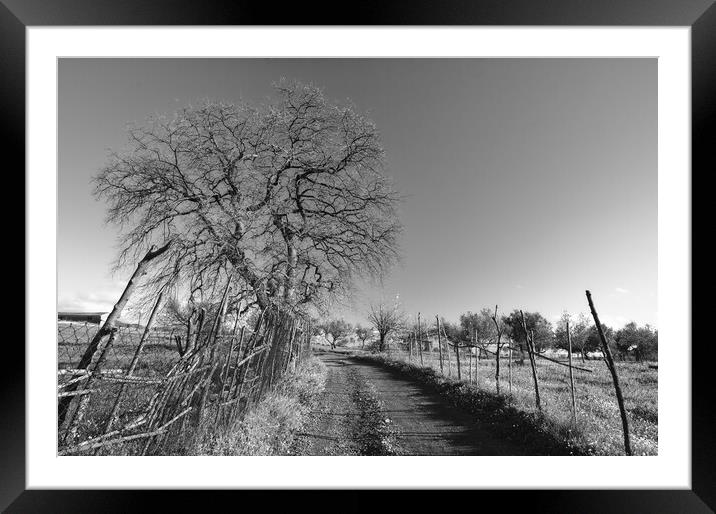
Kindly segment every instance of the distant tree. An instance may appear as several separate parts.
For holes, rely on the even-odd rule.
[[[449,321],[444,318],[441,318],[441,325],[445,335],[450,342],[456,343],[461,341],[465,341],[466,333],[460,323],[454,323]]]
[[[658,356],[658,338],[657,333],[648,325],[640,327],[634,322],[630,322],[622,328],[618,330],[614,336],[614,340],[617,351],[622,359],[628,354],[633,353],[637,361],[646,360],[655,360]]]
[[[182,356],[193,349],[197,343],[208,336],[212,322],[219,314],[219,303],[208,301],[196,301],[182,302],[176,297],[169,300],[161,311],[160,322],[163,327],[170,330],[179,355]],[[232,302],[226,310],[233,309],[224,319],[231,318],[233,322],[240,313],[238,303]]]
[[[572,351],[580,353],[582,362],[586,360],[586,341],[590,326],[590,320],[584,313],[580,313],[576,320],[572,319],[572,316],[565,311],[555,326],[554,335],[554,347],[567,350],[568,346],[566,328],[566,324],[569,320],[570,329],[570,333],[572,344]]]
[[[474,313],[470,311],[460,315],[460,326],[463,335],[462,338],[469,341],[474,341],[474,343],[483,348],[488,344],[492,343],[496,338],[497,333],[495,325],[492,320],[493,312],[488,308],[483,308],[480,312]]]
[[[596,325],[592,324],[587,331],[584,347],[587,352],[601,351],[601,340],[598,333]],[[615,332],[612,328],[602,323],[602,330],[613,354],[618,352],[615,344],[614,337]]]
[[[380,304],[371,306],[368,316],[368,320],[378,333],[378,347],[381,352],[385,350],[385,346],[387,342],[388,337],[402,328],[405,323],[405,318],[403,314],[397,306],[390,307],[382,303]]]
[[[368,327],[360,326],[362,325],[357,325],[355,331],[358,338],[361,342],[361,347],[364,348],[366,342],[372,337],[373,333],[372,329]]]
[[[339,341],[344,338],[353,331],[352,325],[341,318],[342,319],[334,319],[327,322],[323,326],[326,335],[331,334],[331,348],[335,348]]]
[[[524,312],[527,330],[533,332],[534,338],[535,350],[540,353],[544,352],[548,348],[552,346],[554,336],[551,323],[538,312]],[[526,336],[522,327],[520,310],[514,310],[507,316],[503,317],[503,321],[507,329],[509,336],[521,346],[525,343]]]

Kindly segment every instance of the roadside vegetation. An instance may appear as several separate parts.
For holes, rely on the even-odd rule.
[[[410,356],[399,352],[360,355],[358,358],[381,364],[398,373],[433,388],[448,402],[479,416],[481,421],[491,423],[496,433],[506,438],[535,448],[535,455],[623,455],[623,443],[618,411],[606,366],[600,361],[590,361],[593,373],[581,373],[579,380],[576,427],[572,425],[569,388],[565,369],[555,364],[540,365],[540,390],[543,402],[541,414],[535,407],[534,392],[527,366],[513,366],[512,395],[504,384],[504,394],[495,394],[494,362],[482,361],[477,382],[472,384],[465,368],[463,378],[458,381],[454,368],[452,376],[441,375],[436,355],[427,356],[423,366],[408,360]],[[619,370],[630,420],[634,455],[656,455],[658,451],[656,371],[643,364],[619,363]]]
[[[307,421],[311,410],[324,390],[327,372],[325,365],[316,357],[309,357],[297,367],[295,371],[287,373],[271,392],[249,409],[244,418],[227,427],[217,427],[210,423],[202,424],[194,445],[187,454],[216,456],[245,455],[263,456],[292,454],[296,436]]]

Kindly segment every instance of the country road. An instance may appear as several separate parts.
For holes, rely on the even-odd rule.
[[[469,414],[447,404],[438,394],[379,365],[352,358],[350,354],[337,351],[320,351],[316,354],[326,365],[328,372],[325,391],[308,424],[299,436],[299,452],[304,455],[441,455],[446,456],[469,455],[527,455],[535,453],[491,432],[490,427]]]

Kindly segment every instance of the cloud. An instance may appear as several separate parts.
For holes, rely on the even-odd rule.
[[[59,311],[95,312],[96,311],[107,312],[111,310],[114,304],[119,298],[123,290],[123,285],[116,284],[93,292],[86,292],[63,294],[59,295],[57,307]]]
[[[616,287],[615,290],[616,292],[621,294],[625,294],[629,293],[629,290],[624,288],[618,287]]]

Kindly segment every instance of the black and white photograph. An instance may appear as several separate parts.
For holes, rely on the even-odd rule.
[[[60,58],[57,62],[58,133],[57,216],[57,456],[654,456],[659,455],[657,58]]]

